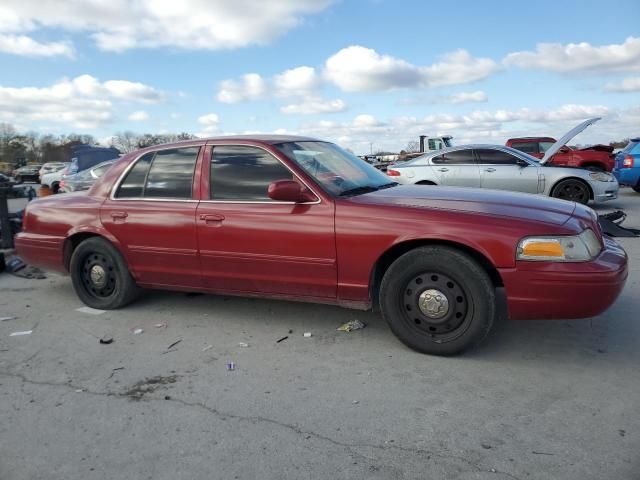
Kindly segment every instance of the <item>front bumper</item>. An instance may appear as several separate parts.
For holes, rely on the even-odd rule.
[[[499,269],[506,291],[509,319],[571,319],[592,317],[600,314],[612,305],[622,291],[628,275],[628,262],[626,252],[612,240],[604,237],[605,247],[597,258],[589,262],[564,263],[560,262],[516,262],[516,268]]]
[[[593,191],[594,198],[593,199],[594,203],[601,203],[607,201],[616,199],[618,197],[619,185],[617,181],[611,182],[594,182],[596,181],[590,183]]]

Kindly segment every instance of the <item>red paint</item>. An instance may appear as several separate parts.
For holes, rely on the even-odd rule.
[[[372,289],[377,267],[387,256],[424,243],[453,245],[468,251],[494,270],[505,287],[510,318],[574,318],[598,315],[619,295],[627,275],[627,258],[623,251],[608,240],[601,255],[593,261],[581,263],[517,262],[515,248],[521,238],[531,235],[577,234],[588,227],[599,233],[594,211],[576,204],[543,197],[508,192],[438,187],[402,186],[347,198],[332,198],[296,165],[281,155],[266,137],[250,138],[187,141],[180,146],[201,146],[191,201],[111,200],[111,188],[131,161],[147,151],[169,146],[155,147],[124,156],[87,192],[58,195],[32,201],[26,212],[25,230],[16,237],[16,247],[27,263],[63,271],[75,234],[101,235],[119,248],[140,286],[320,302],[368,309],[372,304]],[[318,201],[303,204],[208,202],[211,144],[249,144],[265,148],[288,166]]]
[[[614,148],[606,145],[592,145],[594,146],[576,149],[565,146],[560,149],[546,164],[567,167],[576,167],[583,168],[596,167],[609,172],[615,167],[615,157],[612,153]],[[549,137],[527,137],[523,138],[513,138],[508,140],[504,145],[518,149],[519,144],[525,143],[556,142],[555,138]],[[540,159],[544,158],[544,153],[530,153],[528,154]]]

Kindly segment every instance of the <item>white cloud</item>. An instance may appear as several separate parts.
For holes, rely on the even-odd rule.
[[[253,73],[242,75],[242,79],[238,81],[234,80],[225,80],[221,82],[217,97],[218,101],[231,104],[251,100],[255,100],[264,97],[267,93],[267,85],[265,81],[259,74]]]
[[[522,68],[547,70],[562,73],[584,71],[598,72],[621,71],[633,71],[640,70],[640,38],[634,37],[629,37],[621,44],[613,44],[595,47],[586,42],[578,43],[570,43],[565,45],[558,43],[541,43],[537,45],[535,52],[527,51],[514,52],[507,55],[504,60],[504,64],[517,66]]]
[[[72,79],[64,79],[48,87],[8,87],[0,86],[0,121],[11,122],[53,122],[57,124],[65,124],[75,128],[84,129],[96,128],[112,120],[114,108],[113,102],[123,100],[146,103],[152,98],[161,98],[161,93],[147,85],[119,80],[103,82],[89,75],[82,75]]]
[[[416,66],[404,60],[387,55],[382,55],[372,49],[357,45],[344,48],[326,60],[324,73],[327,79],[345,91],[383,91],[401,88],[414,88],[461,84],[468,83],[486,78],[498,70],[498,66],[493,60],[486,58],[474,58],[466,50],[460,50],[444,55],[440,62],[427,66]]]
[[[61,56],[70,58],[74,57],[75,53],[72,45],[66,42],[56,42],[42,43],[35,40],[30,37],[23,35],[18,35],[0,34],[0,52],[10,54],[22,56],[41,57],[48,57]]]
[[[473,92],[461,92],[453,94],[447,97],[447,102],[452,104],[475,103],[487,102],[488,98],[486,92],[478,90]]]
[[[305,115],[325,113],[335,113],[345,111],[347,107],[344,101],[340,99],[330,100],[325,100],[321,98],[313,97],[303,99],[300,103],[296,103],[283,106],[280,108],[280,112],[286,114],[301,114]]]
[[[76,0],[66,0],[62,2],[35,0],[3,0],[0,10],[0,31],[12,33],[37,30],[43,28],[53,28],[73,32],[85,32],[91,35],[101,50],[120,51],[135,48],[150,48],[169,47],[213,50],[244,47],[250,45],[262,45],[280,36],[299,25],[303,20],[304,16],[314,14],[326,8],[332,0],[264,0],[260,1],[240,0],[233,2],[226,0],[183,0],[178,2],[162,0],[140,0],[133,2],[125,0],[96,1]]]
[[[305,66],[289,69],[275,76],[273,81],[277,95],[285,97],[300,95],[306,96],[310,94],[320,87],[321,81],[313,67]]]
[[[149,117],[148,113],[140,110],[141,111],[136,111],[131,113],[127,118],[131,121],[144,121],[148,119]]]
[[[219,123],[219,116],[215,113],[210,113],[201,116],[198,118],[198,122],[203,125],[208,126],[218,125]]]
[[[640,77],[631,77],[623,79],[621,83],[610,83],[605,86],[605,90],[611,92],[625,93],[628,92],[640,92]]]
[[[369,152],[372,142],[375,150],[400,151],[409,141],[417,139],[419,135],[439,135],[452,134],[457,144],[477,142],[486,143],[503,143],[508,137],[543,134],[559,137],[583,119],[595,116],[604,116],[604,120],[585,132],[582,138],[594,142],[605,142],[631,135],[640,119],[640,107],[620,112],[598,105],[583,105],[567,104],[551,110],[536,110],[525,108],[515,110],[473,111],[466,114],[457,114],[437,113],[420,118],[412,117],[396,117],[384,121],[367,114],[361,114],[346,122],[336,122],[324,120],[302,124],[299,133],[333,141],[352,148],[356,152]]]
[[[219,116],[215,113],[210,113],[198,117],[198,121],[203,127],[202,131],[195,133],[199,137],[207,137],[213,135],[214,133],[218,133],[219,125]]]

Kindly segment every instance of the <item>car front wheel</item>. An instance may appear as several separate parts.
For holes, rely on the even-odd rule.
[[[453,355],[475,346],[483,340],[491,329],[497,311],[495,289],[486,271],[469,256],[453,248],[442,246],[428,246],[412,250],[399,257],[387,270],[382,281],[380,293],[380,305],[383,317],[395,335],[409,347],[423,353],[438,355]]]
[[[580,180],[572,179],[568,179],[560,182],[555,186],[551,194],[552,197],[575,202],[587,205],[590,199],[590,195],[589,188],[586,183]]]
[[[140,290],[130,273],[125,260],[116,248],[110,242],[98,237],[92,237],[80,243],[73,252],[70,263],[70,271],[74,288],[79,298],[87,305],[92,308],[109,310],[123,307],[135,299],[138,295]]]

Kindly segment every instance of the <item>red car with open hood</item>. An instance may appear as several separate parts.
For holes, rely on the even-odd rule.
[[[577,203],[512,192],[440,187],[400,186],[370,165],[333,144],[310,138],[286,136],[240,136],[196,140],[152,147],[123,156],[88,191],[48,197],[31,202],[24,216],[24,231],[15,238],[18,251],[30,264],[70,273],[73,286],[83,303],[98,309],[122,308],[136,297],[142,287],[276,298],[333,304],[360,309],[378,307],[394,333],[410,347],[431,354],[455,354],[483,340],[502,309],[513,319],[589,318],[606,310],[620,294],[627,276],[626,252],[601,234],[594,211]]]

